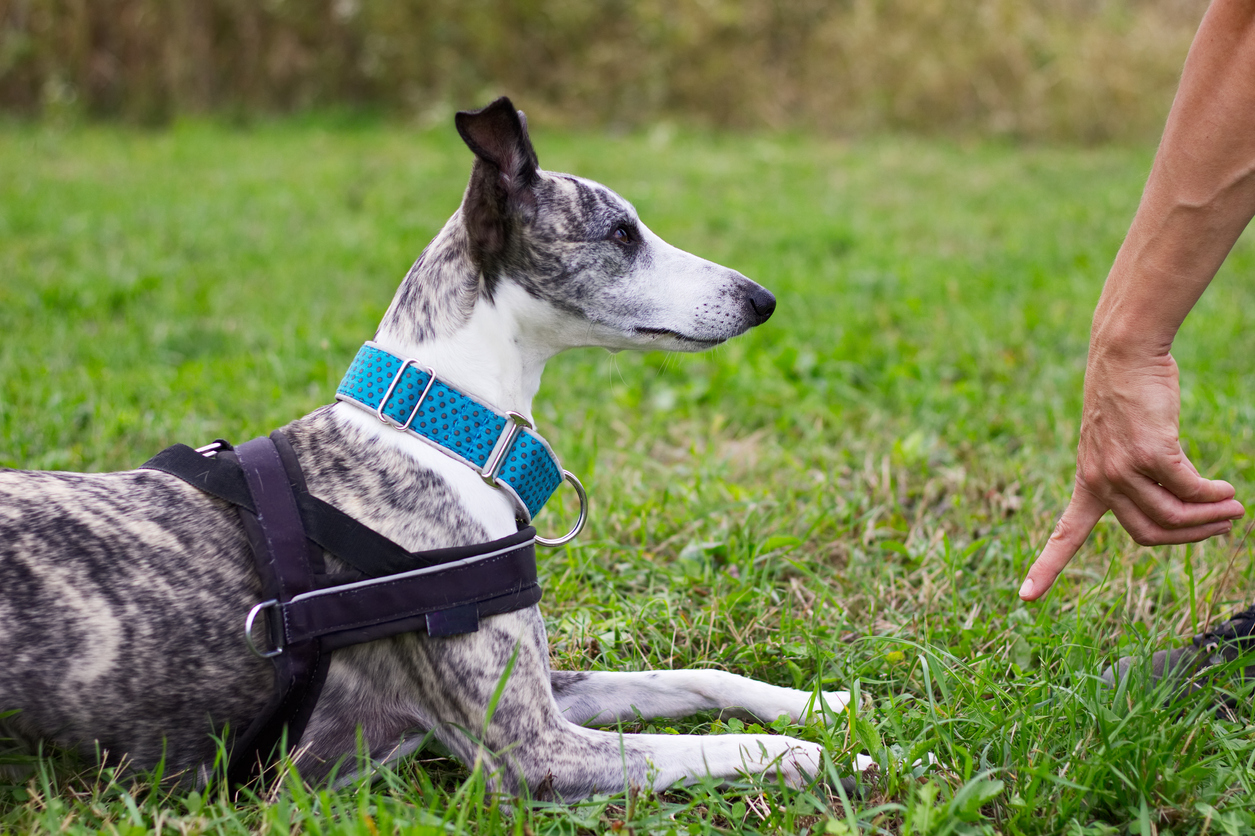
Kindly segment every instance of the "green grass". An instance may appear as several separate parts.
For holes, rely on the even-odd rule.
[[[1093,675],[1114,656],[1167,644],[1255,592],[1253,545],[1236,537],[1189,547],[1141,549],[1107,521],[1043,604],[1023,606],[1014,591],[1065,500],[1070,482],[1089,317],[1148,170],[1152,148],[1078,149],[955,144],[891,137],[846,144],[799,138],[653,131],[625,136],[548,133],[541,124],[534,135],[543,165],[603,180],[634,202],[648,225],[675,244],[741,270],[778,293],[778,313],[761,329],[704,356],[571,353],[552,362],[536,407],[540,428],[592,494],[592,521],[576,546],[543,555],[544,609],[558,668],[716,667],[795,687],[857,687],[870,701],[829,728],[774,727],[827,744],[837,772],[854,752],[871,750],[883,767],[849,811],[831,790],[755,786],[610,796],[575,806],[522,806],[486,795],[482,776],[428,752],[371,784],[311,793],[292,780],[264,803],[118,780],[62,753],[38,759],[33,778],[0,785],[0,825],[16,831],[316,832],[639,833],[773,832],[1236,833],[1254,827],[1255,738],[1249,709],[1234,723],[1213,718],[1205,695],[1167,709],[1160,694],[1099,692]],[[460,200],[471,158],[452,132],[314,119],[231,129],[193,122],[160,132],[0,126],[0,466],[98,471],[133,467],[168,443],[250,438],[328,401],[360,342],[370,337],[402,274]],[[1245,239],[1178,338],[1188,450],[1205,473],[1229,478],[1249,500],[1255,483],[1251,357],[1255,356],[1255,248]],[[717,734],[737,726],[701,716],[651,728]],[[574,509],[568,497],[540,521],[553,534],[563,529]],[[927,751],[939,764],[918,778],[905,766]]]

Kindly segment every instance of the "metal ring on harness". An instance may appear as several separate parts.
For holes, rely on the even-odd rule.
[[[563,470],[564,479],[570,482],[576,491],[580,504],[580,512],[574,527],[564,536],[554,539],[549,539],[538,536],[535,537],[535,542],[546,547],[556,547],[571,541],[580,533],[586,522],[588,513],[588,501],[585,488],[577,477],[569,471]]]
[[[266,659],[275,657],[283,653],[284,649],[281,645],[269,651],[261,651],[254,642],[252,634],[256,618],[265,609],[278,606],[279,601],[275,599],[269,599],[252,607],[246,617],[244,627],[244,634],[246,643],[251,652],[260,658]]]

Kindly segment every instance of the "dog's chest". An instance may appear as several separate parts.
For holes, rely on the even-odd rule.
[[[382,424],[371,414],[341,403],[332,409],[329,421],[356,452],[354,465],[346,467],[314,450],[302,458],[311,491],[411,551],[483,542],[508,536],[518,531],[515,506],[506,493],[485,483],[476,471],[427,443]]]

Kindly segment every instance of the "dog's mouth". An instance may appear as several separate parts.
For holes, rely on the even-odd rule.
[[[674,330],[662,328],[638,327],[633,329],[635,333],[656,339],[662,337],[668,337],[698,349],[710,348],[726,341],[726,337],[707,339],[695,338]]]

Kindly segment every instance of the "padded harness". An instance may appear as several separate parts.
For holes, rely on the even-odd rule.
[[[295,752],[324,683],[332,650],[389,636],[424,630],[433,638],[477,631],[480,618],[533,606],[542,597],[535,566],[535,529],[529,526],[506,538],[469,546],[412,553],[308,492],[299,463],[286,437],[279,430],[235,447],[221,440],[198,451],[184,445],[170,446],[142,466],[178,477],[198,489],[236,506],[253,552],[265,595],[244,620],[248,647],[276,665],[276,692],[262,714],[235,740],[226,774],[233,787],[248,782],[276,759],[283,745]],[[323,558],[324,549],[352,568],[348,573],[328,573]],[[255,621],[263,620],[267,646],[257,645]]]

